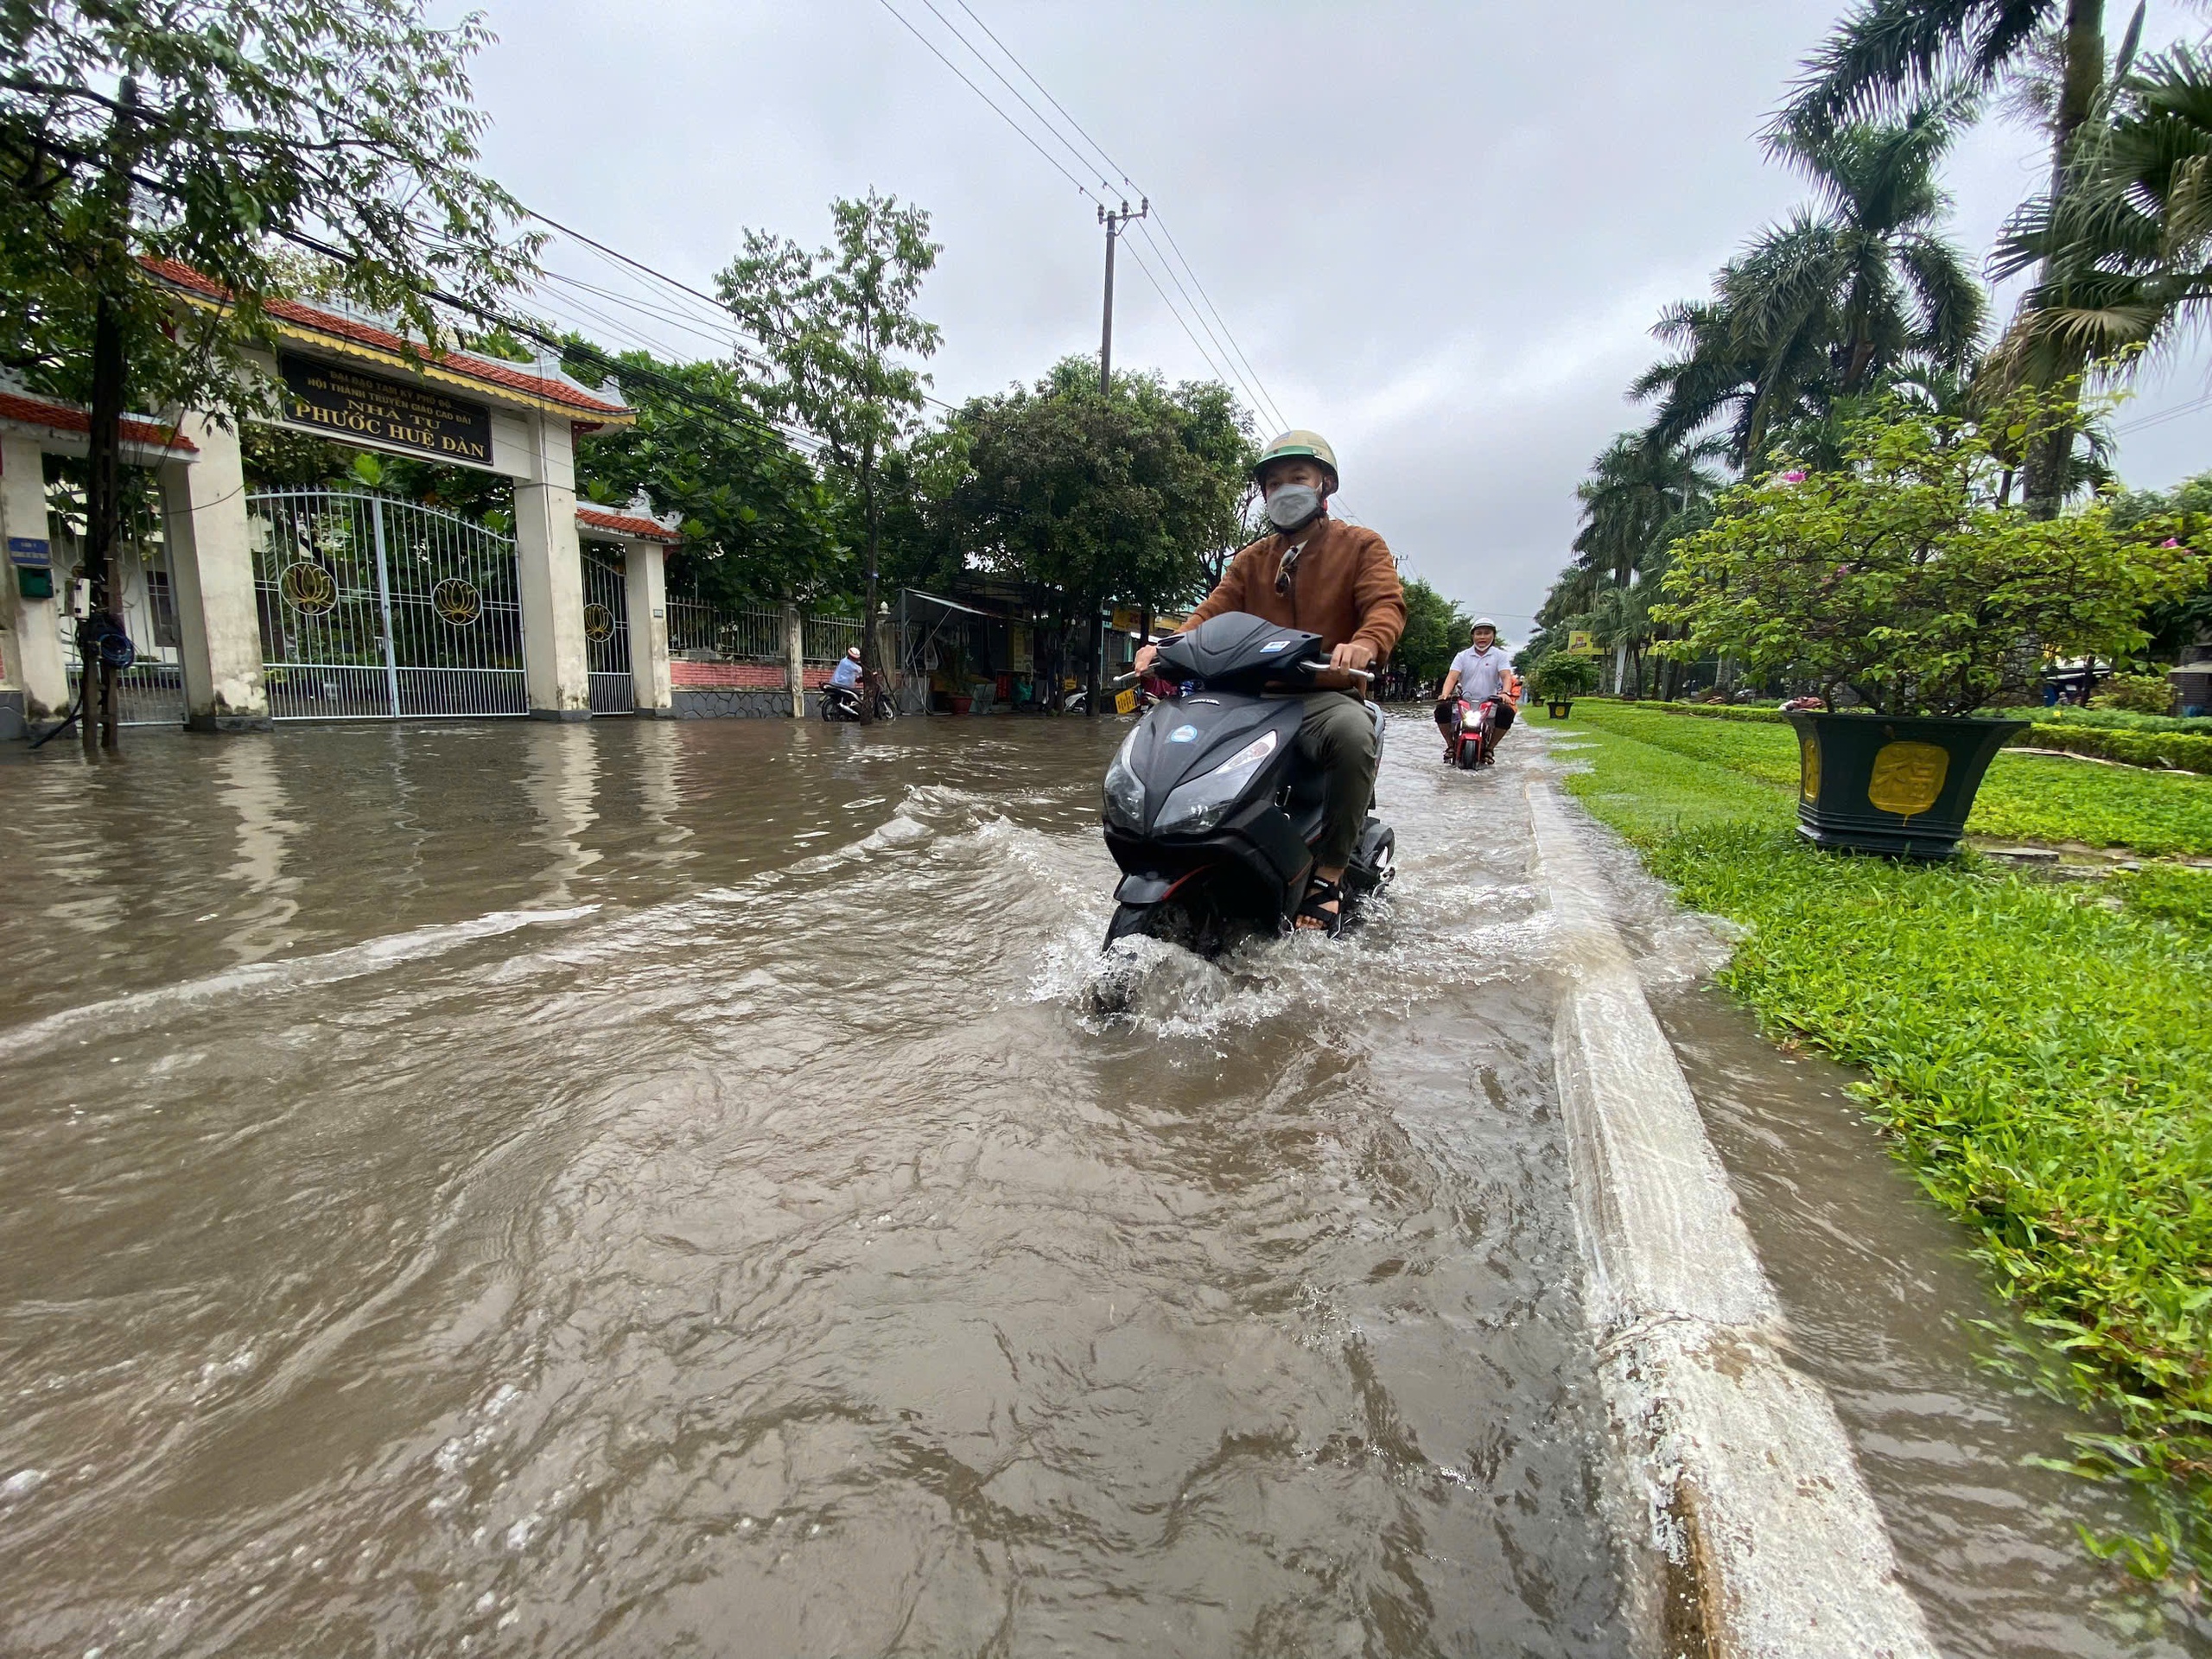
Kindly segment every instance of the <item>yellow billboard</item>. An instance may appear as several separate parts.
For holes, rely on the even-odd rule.
[[[1598,649],[1589,631],[1570,631],[1567,650],[1570,654],[1585,655],[1596,655]]]

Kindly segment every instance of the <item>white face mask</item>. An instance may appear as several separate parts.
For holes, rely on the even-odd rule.
[[[1268,519],[1276,530],[1286,534],[1292,533],[1309,523],[1319,514],[1322,503],[1319,490],[1305,485],[1287,484],[1279,487],[1268,494],[1266,504]]]

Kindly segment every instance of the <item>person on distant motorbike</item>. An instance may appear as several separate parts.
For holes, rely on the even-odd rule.
[[[1245,612],[1280,626],[1319,634],[1329,652],[1329,671],[1314,677],[1299,737],[1301,753],[1325,774],[1324,818],[1307,890],[1295,918],[1300,930],[1338,933],[1342,921],[1342,879],[1371,799],[1379,757],[1376,731],[1350,671],[1369,671],[1388,658],[1406,626],[1405,604],[1396,564],[1383,538],[1372,530],[1344,524],[1329,516],[1328,501],[1340,484],[1336,458],[1327,442],[1312,431],[1293,429],[1270,441],[1252,468],[1272,531],[1236,554],[1214,591],[1185,620],[1186,629],[1223,613]],[[1148,671],[1156,651],[1148,644],[1136,657],[1136,671]]]
[[[859,646],[849,647],[832,674],[830,683],[834,686],[843,688],[853,688],[861,684],[862,677],[861,653]]]
[[[1497,626],[1489,617],[1479,617],[1470,626],[1471,645],[1453,658],[1441,690],[1434,715],[1449,744],[1456,736],[1459,702],[1463,699],[1478,709],[1486,702],[1494,705],[1493,737],[1502,737],[1514,721],[1515,711],[1511,692],[1513,677],[1508,654],[1497,642]]]

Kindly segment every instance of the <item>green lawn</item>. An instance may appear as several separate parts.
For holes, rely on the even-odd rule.
[[[1977,857],[1936,867],[1821,853],[1795,836],[1793,802],[1794,740],[1788,729],[1686,717],[1584,701],[1570,734],[1594,747],[1561,756],[1592,765],[1567,785],[1593,814],[1619,830],[1688,904],[1748,926],[1722,979],[1775,1032],[1799,1038],[1864,1071],[1866,1095],[1930,1192],[1977,1230],[1978,1248],[2080,1391],[2116,1408],[2128,1436],[2101,1452],[2111,1466],[2179,1478],[2171,1541],[2212,1562],[2212,873],[2161,865],[2109,885],[2055,883],[2010,873]],[[1992,832],[2160,851],[2212,847],[2212,779],[2133,773],[2082,762],[2007,755],[1993,770]]]

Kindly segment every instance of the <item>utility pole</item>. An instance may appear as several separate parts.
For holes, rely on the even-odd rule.
[[[1116,242],[1131,220],[1148,217],[1147,197],[1134,213],[1123,199],[1117,213],[1100,206],[1096,213],[1106,234],[1103,308],[1102,330],[1100,386],[1103,398],[1110,398],[1110,379]],[[1101,676],[1105,631],[1098,613],[1104,601],[1102,595],[1091,601],[1086,715],[1095,717],[1099,714],[1102,697]]]
[[[1148,217],[1148,198],[1143,200],[1139,209],[1133,213],[1124,199],[1117,213],[1101,206],[1097,211],[1099,222],[1104,226],[1106,237],[1104,281],[1104,296],[1101,354],[1101,395],[1110,396],[1110,370],[1114,303],[1114,277],[1116,239],[1131,220]]]

